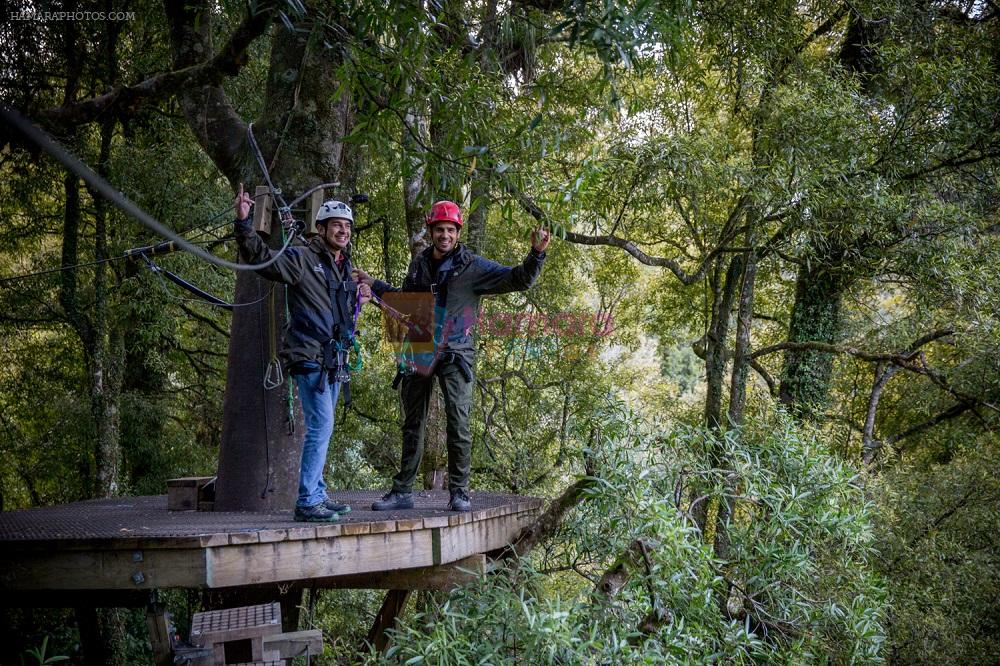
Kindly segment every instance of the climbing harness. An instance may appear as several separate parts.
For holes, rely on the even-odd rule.
[[[360,347],[356,338],[357,323],[360,315],[361,296],[358,282],[351,280],[337,281],[332,268],[325,260],[321,262],[325,276],[334,319],[329,339],[323,343],[322,372],[319,380],[322,384],[340,382],[345,406],[350,404],[350,375],[352,371],[360,370],[360,364],[353,368],[350,361],[350,352],[356,352],[360,360]],[[316,387],[321,391],[326,390],[324,385]]]

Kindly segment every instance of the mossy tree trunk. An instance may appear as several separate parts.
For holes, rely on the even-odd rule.
[[[795,299],[791,315],[788,337],[790,342],[820,342],[834,344],[839,337],[841,326],[841,302],[849,280],[839,263],[827,254],[827,258],[818,258],[800,266],[797,277]],[[830,353],[807,350],[790,350],[785,353],[779,393],[780,400],[793,414],[808,420],[823,412],[829,395],[834,358]]]
[[[284,327],[284,289],[277,286],[274,299],[264,299],[258,307],[236,308],[232,320],[216,504],[221,510],[288,510],[295,504],[301,451],[302,415],[297,407],[289,414],[287,385],[268,391],[262,386],[265,372],[281,342],[279,333]],[[282,189],[287,200],[315,185],[341,179],[344,138],[351,128],[353,105],[349,86],[340,84],[340,53],[325,46],[322,24],[303,22],[290,31],[280,24],[273,25],[268,75],[261,116],[253,125],[254,134],[275,186]],[[248,143],[248,125],[233,107],[221,85],[208,85],[188,91],[181,99],[186,118],[201,147],[233,186],[263,184],[264,180]],[[175,67],[190,66],[214,52],[212,41],[212,6],[206,2],[182,3],[167,3]],[[251,302],[263,297],[272,285],[251,273],[242,272],[237,275],[235,302]],[[268,240],[272,248],[282,245],[281,235],[276,229]],[[253,21],[270,21],[262,15]]]

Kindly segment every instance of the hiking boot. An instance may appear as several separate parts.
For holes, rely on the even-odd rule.
[[[414,505],[412,495],[412,493],[402,493],[392,490],[386,494],[379,500],[375,501],[372,505],[372,511],[378,511],[412,509]]]
[[[325,508],[338,514],[345,514],[351,512],[351,507],[346,504],[338,502],[328,497],[323,504]]]
[[[467,490],[460,488],[451,490],[451,497],[448,510],[459,512],[467,512],[471,510],[471,503]]]
[[[338,513],[329,510],[323,502],[315,505],[307,507],[302,507],[296,506],[294,516],[294,520],[300,522],[335,522],[338,518]]]

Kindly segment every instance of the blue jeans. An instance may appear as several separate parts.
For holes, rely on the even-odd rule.
[[[297,507],[310,507],[327,500],[326,487],[323,477],[329,443],[334,430],[335,416],[335,409],[340,390],[340,383],[328,384],[324,373],[317,371],[295,375],[300,401],[303,409],[306,431],[303,442]]]

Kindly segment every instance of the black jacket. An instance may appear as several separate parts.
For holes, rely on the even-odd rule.
[[[401,289],[375,279],[373,290],[380,298],[386,291],[429,292],[433,284],[440,284],[443,273],[447,272],[445,301],[443,305],[445,322],[437,321],[438,328],[450,331],[442,350],[459,354],[471,367],[475,357],[475,343],[472,336],[479,314],[481,297],[490,294],[500,294],[526,290],[534,284],[542,269],[545,253],[530,252],[519,266],[508,267],[474,254],[464,244],[459,244],[454,252],[450,253],[432,274],[432,247],[427,248],[412,260]]]
[[[358,284],[350,279],[352,267],[350,256],[345,254],[345,259],[339,269],[323,238],[315,237],[309,243],[290,246],[275,263],[256,272],[263,277],[289,285],[288,296],[289,317],[282,356],[290,366],[306,360],[323,362],[323,344],[335,337],[347,341],[353,334],[353,320]],[[277,251],[269,248],[253,229],[250,219],[236,222],[235,233],[243,260],[248,263],[262,263],[270,259]]]

